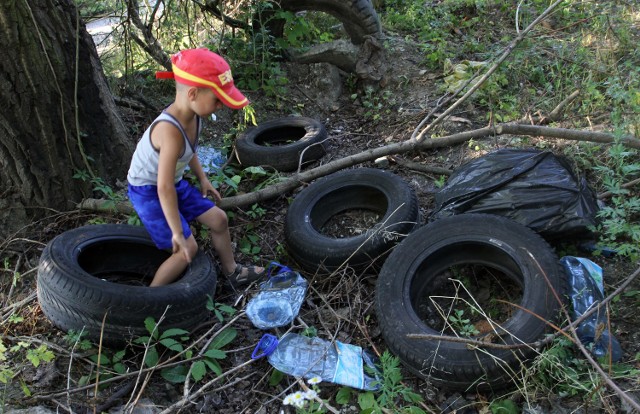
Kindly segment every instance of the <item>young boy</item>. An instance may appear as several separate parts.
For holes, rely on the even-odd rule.
[[[237,265],[233,254],[226,213],[206,196],[211,196],[216,202],[221,199],[219,192],[211,185],[196,155],[198,139],[202,126],[202,118],[210,116],[224,105],[234,109],[241,109],[249,103],[246,97],[235,87],[229,66],[223,58],[205,48],[182,50],[171,57],[173,72],[159,72],[158,78],[176,78],[176,96],[174,102],[165,109],[147,129],[138,143],[128,173],[129,197],[142,222],[159,249],[172,249],[172,255],[158,268],[150,286],[166,285],[175,280],[186,268],[197,251],[198,247],[188,223],[194,219],[210,228],[212,243],[220,259],[223,272],[234,287],[261,279],[266,273],[263,267]],[[185,180],[182,175],[188,165],[199,181],[200,191]]]

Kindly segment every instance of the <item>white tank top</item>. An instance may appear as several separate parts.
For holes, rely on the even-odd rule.
[[[128,173],[127,179],[130,184],[135,186],[150,185],[157,185],[159,156],[159,150],[154,147],[151,140],[151,132],[157,123],[162,122],[168,122],[176,126],[183,136],[185,143],[184,150],[177,162],[174,178],[175,183],[179,182],[182,178],[185,170],[196,151],[201,128],[201,119],[198,117],[196,138],[194,145],[191,145],[186,133],[179,121],[164,110],[145,131],[142,137],[139,141],[134,152]]]

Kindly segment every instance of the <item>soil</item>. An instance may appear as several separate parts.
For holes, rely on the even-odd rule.
[[[117,412],[128,402],[140,399],[140,405],[156,413],[182,399],[185,392],[183,385],[171,384],[158,374],[128,377],[108,385],[95,394],[94,387],[68,394],[64,390],[79,388],[81,376],[91,375],[93,367],[87,362],[92,351],[69,354],[71,347],[64,339],[65,334],[53,326],[42,314],[34,295],[39,254],[46,243],[61,232],[91,222],[127,222],[127,216],[83,211],[56,214],[31,226],[28,237],[0,243],[5,261],[1,300],[5,306],[2,310],[3,342],[8,347],[25,340],[47,345],[56,355],[55,361],[34,367],[30,363],[13,361],[19,381],[11,381],[4,391],[4,403],[15,407],[45,406],[55,411],[92,412],[96,406],[107,412]],[[378,119],[367,113],[363,89],[355,100],[343,73],[339,84],[318,84],[317,73],[336,73],[322,65],[286,65],[290,91],[277,102],[256,92],[248,93],[257,108],[258,122],[295,113],[323,120],[329,134],[326,156],[309,168],[370,149],[409,139],[413,131],[442,95],[438,87],[439,74],[426,71],[418,63],[419,48],[401,38],[389,38],[388,44],[390,68],[384,89],[389,95],[378,100],[382,105],[382,116]],[[361,346],[379,355],[387,349],[376,322],[374,299],[376,268],[357,272],[348,268],[335,273],[304,274],[311,286],[300,312],[291,329],[296,332],[313,327],[319,337]],[[284,396],[302,387],[293,378],[285,376],[275,385],[269,385],[273,372],[265,358],[250,362],[252,350],[264,332],[254,328],[246,317],[242,316],[232,322],[238,336],[226,349],[226,358],[219,361],[226,378],[211,384],[203,394],[187,405],[183,412],[216,413],[293,413],[292,408],[281,405]],[[617,412],[626,410],[614,393],[589,404],[567,395],[545,395],[524,389],[498,395],[462,394],[439,389],[403,370],[404,384],[425,398],[419,405],[426,412],[486,413],[493,398],[510,398],[527,413]],[[249,208],[234,208],[230,223],[233,241],[239,246],[248,229],[257,229],[259,252],[238,255],[241,262],[266,264],[274,260],[289,265],[283,238],[283,225],[289,199],[296,196],[297,190],[259,204],[266,212],[257,220],[247,213]],[[620,340],[625,361],[632,361],[640,351],[640,334],[637,329],[640,282],[636,280],[627,291],[631,293],[613,304],[611,316],[612,333]],[[510,145],[510,137],[501,137],[484,143],[479,151],[466,144],[438,150],[403,154],[397,158],[451,170],[488,151]],[[408,169],[391,159],[387,169],[405,179],[419,197],[422,217],[427,217],[432,208],[438,175]],[[347,237],[370,226],[377,218],[354,210],[334,219],[322,230],[337,237]],[[481,109],[469,104],[456,114],[456,118],[439,126],[433,133],[443,135],[486,126]],[[587,256],[603,267],[606,290],[610,292],[633,272],[635,265],[619,258]],[[241,310],[256,291],[255,287],[239,292],[220,279],[214,301]],[[141,130],[172,97],[167,95],[154,101],[157,105],[144,111],[123,108],[124,121],[132,123],[131,130]],[[207,125],[206,139],[215,145],[234,122],[231,111],[222,111],[216,123]],[[348,405],[340,405],[332,399],[328,403],[340,413],[359,413],[357,401],[353,397]],[[213,314],[210,322],[192,334],[192,338],[224,327]],[[323,382],[320,386],[320,397],[328,399],[338,391],[338,386]],[[133,371],[140,365],[140,353],[128,352],[124,363]],[[545,139],[543,147],[560,152],[571,143]],[[620,386],[631,391],[638,401],[638,383],[626,379]],[[210,373],[199,383],[189,385],[191,394],[216,377]],[[576,251],[574,242],[556,246],[559,254]],[[343,92],[329,103],[327,88],[339,88]],[[210,242],[200,238],[201,248],[211,250]],[[18,323],[8,321],[11,313],[24,319]],[[271,333],[281,335],[288,329],[275,329]],[[19,274],[14,283],[11,277],[15,268]],[[31,392],[26,398],[21,384]],[[497,308],[498,318],[507,310]]]

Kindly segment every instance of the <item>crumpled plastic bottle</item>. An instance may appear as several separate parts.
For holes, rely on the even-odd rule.
[[[221,167],[226,162],[227,158],[221,151],[215,148],[202,145],[198,149],[197,155],[203,169],[207,173],[213,173]]]
[[[267,280],[259,285],[260,289],[259,293],[250,300],[247,305],[246,312],[247,316],[256,327],[260,329],[267,329],[279,327],[291,323],[298,314],[304,299],[308,285],[307,281],[298,273],[285,266],[272,262],[269,266],[269,273],[273,267],[281,269],[275,275],[271,275]]]
[[[365,364],[372,369],[372,372],[379,373],[371,356],[359,346],[343,343],[338,341],[330,342],[317,337],[308,337],[292,333],[286,333],[279,341],[273,352],[268,355],[268,361],[273,367],[282,372],[296,377],[311,378],[318,376],[324,381],[365,390],[377,390],[380,386],[379,378],[374,378],[365,374],[364,369]]]
[[[588,259],[570,256],[565,256],[559,261],[569,277],[570,292],[573,308],[573,317],[575,320],[604,299],[604,288],[602,274],[602,268]],[[591,351],[596,357],[603,357],[611,351],[611,359],[615,362],[621,360],[623,354],[620,344],[607,328],[607,319],[605,311],[601,309],[590,316],[577,326],[576,331],[579,339],[587,346],[593,344]]]

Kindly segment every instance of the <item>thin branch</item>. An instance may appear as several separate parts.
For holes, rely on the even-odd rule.
[[[627,183],[621,185],[622,190],[623,189],[627,189],[632,187],[640,183],[640,178],[631,181]],[[602,200],[611,197],[613,194],[613,192],[609,191],[605,192],[604,192],[597,195],[597,198]]]
[[[479,89],[486,80],[493,74],[531,30],[541,21],[545,19],[556,7],[565,0],[557,0],[551,5],[510,43],[506,48],[502,54],[490,69],[459,99],[434,121],[420,132],[415,139],[418,141],[422,141],[427,133],[431,130],[446,117],[451,114],[454,110],[464,102]]]

